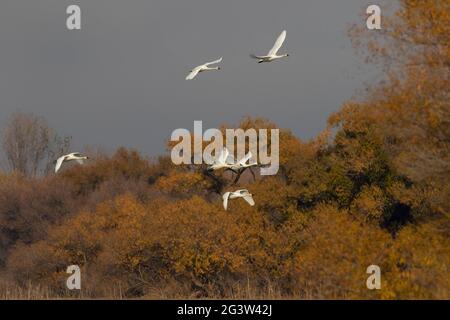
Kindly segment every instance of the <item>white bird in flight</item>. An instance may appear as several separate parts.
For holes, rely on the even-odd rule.
[[[86,156],[84,156],[80,153],[76,152],[75,153],[71,153],[60,157],[56,160],[55,173],[57,173],[60,169],[62,165],[64,162],[75,161],[79,163],[79,164],[83,164],[85,160],[90,159]]]
[[[269,52],[267,55],[263,55],[259,56],[251,54],[250,56],[255,59],[257,59],[260,61],[257,63],[269,62],[283,58],[289,56],[289,54],[283,54],[279,55],[278,52],[281,47],[283,44],[286,38],[286,30],[283,30],[279,37],[277,39],[273,47]]]
[[[191,80],[195,78],[198,74],[205,71],[220,70],[221,68],[217,66],[215,67],[208,67],[211,65],[220,63],[222,61],[223,57],[220,58],[220,59],[200,65],[191,70],[191,71],[189,74],[186,78],[186,80]]]
[[[250,206],[254,206],[256,204],[255,203],[252,196],[247,189],[243,189],[233,192],[226,192],[223,196],[223,205],[225,210],[227,210],[228,204],[228,200],[230,199],[243,198]]]
[[[236,176],[233,182],[233,184],[237,184],[241,176],[246,169],[249,169],[252,175],[254,180],[256,181],[256,177],[254,172],[252,169],[253,166],[258,166],[258,165],[257,161],[250,162],[253,156],[251,152],[249,151],[247,155],[243,158],[237,162],[235,164],[231,165],[229,169],[235,173],[236,173]]]
[[[233,156],[229,154],[229,151],[225,146],[214,160],[212,164],[208,166],[207,171],[213,171],[223,169],[230,170],[237,174],[248,168],[259,165],[255,162],[251,162],[247,163],[253,156],[250,151],[245,157],[240,160],[236,162],[235,161]]]
[[[250,168],[251,167],[256,166],[258,165],[256,161],[254,162],[249,162],[253,156],[251,152],[249,151],[247,155],[243,158],[234,164],[230,166],[230,169],[238,171],[242,169]]]
[[[212,164],[207,167],[208,171],[213,171],[221,169],[229,169],[235,171],[231,168],[234,166],[234,161],[233,157],[229,154],[229,151],[225,146],[214,160]]]

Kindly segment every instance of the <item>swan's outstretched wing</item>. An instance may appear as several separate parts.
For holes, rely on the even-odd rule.
[[[57,173],[61,167],[63,162],[65,158],[65,156],[63,156],[59,158],[58,157],[55,168],[55,173]]]
[[[226,163],[227,159],[229,156],[229,150],[225,147],[224,147],[219,155],[218,160],[219,163]]]
[[[250,54],[250,57],[254,59],[260,60],[265,58],[265,56],[259,56],[252,54]]]
[[[251,205],[252,206],[256,205],[255,204],[254,200],[251,194],[247,194],[249,195],[246,195],[243,197],[245,201]]]
[[[191,80],[195,78],[198,74],[200,70],[200,67],[197,67],[193,69],[186,78],[186,80]]]
[[[284,42],[286,37],[286,30],[283,30],[279,37],[277,39],[272,49],[269,51],[268,55],[276,55],[279,49],[280,49]]]
[[[77,158],[76,162],[81,165],[83,165],[84,164],[84,160],[78,159]]]
[[[222,57],[217,60],[203,64],[206,66],[208,66],[214,64],[220,63],[222,61],[223,57]]]
[[[223,205],[225,210],[227,210],[228,201],[230,193],[231,192],[226,192],[223,196]]]
[[[249,151],[246,156],[239,161],[239,164],[244,165],[252,158],[252,153]]]

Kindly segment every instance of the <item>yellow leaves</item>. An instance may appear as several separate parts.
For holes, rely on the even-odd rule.
[[[350,103],[330,118],[328,129],[315,139],[306,143],[300,141],[288,130],[280,131],[281,169],[278,176],[258,176],[254,183],[249,173],[239,181],[240,187],[249,189],[257,203],[253,208],[240,199],[232,202],[228,211],[223,210],[221,191],[200,169],[189,167],[174,167],[167,158],[154,166],[132,152],[121,150],[111,159],[101,159],[79,172],[65,171],[66,176],[53,178],[62,185],[71,182],[85,190],[96,190],[78,198],[85,209],[75,213],[57,227],[52,227],[46,240],[18,249],[9,261],[11,269],[22,275],[29,273],[47,283],[58,283],[65,274],[61,269],[68,263],[82,266],[90,278],[110,285],[109,280],[120,283],[125,288],[142,288],[143,294],[170,281],[177,290],[184,290],[194,284],[213,294],[225,291],[230,282],[275,283],[283,292],[311,298],[375,298],[446,297],[447,282],[448,232],[432,233],[449,227],[444,223],[426,226],[419,219],[446,212],[448,188],[437,179],[431,179],[426,185],[413,182],[398,174],[393,159],[412,160],[405,148],[391,150],[403,137],[393,137],[394,132],[410,122],[409,111],[442,116],[431,100],[422,105],[405,92],[396,94],[391,89],[384,99],[368,103]],[[420,233],[407,226],[395,239],[380,225],[393,215],[415,217]],[[382,291],[369,291],[366,287],[366,268],[373,264],[380,265],[382,272]],[[240,126],[271,126],[265,120],[246,118]],[[407,127],[409,145],[414,140],[420,147],[422,133],[410,132]],[[6,177],[11,183],[0,182],[0,188],[7,189],[10,184],[24,185],[22,179]],[[428,87],[421,82],[421,94],[428,92]],[[395,127],[386,125],[394,115],[395,119]],[[440,284],[431,283],[433,278],[440,279]],[[131,165],[134,160],[138,163],[136,169]],[[101,173],[95,173],[93,168],[99,168]]]
[[[448,53],[450,42],[450,9],[446,1],[424,0],[412,5],[412,1],[406,0],[401,0],[399,9],[392,15],[383,14],[383,25],[382,32],[374,33],[363,27],[353,26],[349,32],[353,45],[360,51],[364,52],[367,62],[378,62],[387,70],[393,70],[400,78],[404,78],[401,74],[407,68],[422,68],[429,69],[429,72],[435,72],[439,69],[446,68],[448,74]]]
[[[383,214],[383,210],[385,209],[386,201],[384,192],[377,186],[373,186],[369,187],[364,187],[363,189],[355,200],[352,205],[353,209],[357,214],[361,214],[365,219],[370,220],[374,220],[379,222]]]
[[[258,207],[265,208],[271,207],[272,208],[284,208],[288,206],[290,201],[289,198],[290,191],[288,186],[279,178],[275,177],[268,177],[252,185],[252,191],[254,194],[254,198],[256,203]],[[274,193],[278,195],[277,197],[274,197]]]
[[[79,166],[62,171],[60,175],[61,178],[70,182],[75,188],[77,193],[82,194],[87,194],[93,192],[104,182],[118,180],[133,180],[137,181],[151,177],[154,173],[155,165],[146,159],[140,156],[137,151],[129,150],[121,148],[110,158],[103,155],[99,155],[84,166]]]
[[[197,172],[193,172],[172,170],[167,176],[164,176],[159,179],[156,184],[157,188],[166,193],[177,195],[187,195],[195,193],[201,193],[211,187],[211,182],[206,180],[201,173]]]
[[[378,57],[387,71],[384,83],[367,89],[367,95],[344,104],[340,111],[330,116],[326,130],[310,142],[302,142],[288,130],[280,130],[280,171],[277,177],[257,177],[255,184],[243,176],[239,183],[253,192],[256,206],[252,207],[240,199],[231,203],[229,211],[223,211],[221,195],[225,183],[210,180],[195,166],[174,167],[167,155],[154,164],[134,151],[119,149],[112,157],[100,156],[85,166],[65,170],[55,177],[33,181],[16,174],[4,177],[0,172],[0,227],[12,236],[5,240],[13,242],[19,233],[27,246],[18,244],[8,259],[8,267],[14,275],[44,279],[53,285],[64,275],[63,268],[72,262],[84,266],[90,278],[118,280],[126,288],[151,290],[149,283],[163,286],[168,282],[175,282],[177,290],[195,285],[216,288],[209,293],[224,292],[228,282],[253,281],[259,285],[273,281],[286,293],[312,298],[366,298],[399,299],[420,298],[447,299],[450,291],[449,195],[449,82],[450,50],[449,46],[450,8],[448,1],[402,0],[398,13],[383,20],[383,32],[367,34],[364,30],[352,29],[354,43],[368,50],[369,61]],[[365,287],[367,265],[378,264],[382,271],[382,291],[370,291]],[[244,129],[271,129],[277,126],[266,119],[245,117],[237,127]],[[386,230],[390,222],[389,230],[398,231],[394,239]],[[36,228],[45,218],[52,222]],[[228,126],[220,127],[223,134]],[[70,219],[61,218],[70,213]]]
[[[236,236],[240,234],[238,226],[234,224],[230,221],[232,217],[222,210],[206,202],[197,196],[191,199],[169,204],[161,211],[157,215],[164,215],[166,219],[157,219],[157,221],[165,225],[155,226],[162,233],[163,247],[167,248],[170,260],[174,262],[174,267],[177,273],[186,270],[191,270],[194,274],[199,275],[210,272],[215,272],[216,268],[222,269],[226,264],[228,269],[240,263],[239,259],[229,261],[229,253],[237,250]],[[173,228],[168,229],[167,226],[173,224]]]
[[[447,121],[450,109],[448,96],[449,80],[449,25],[450,7],[446,1],[423,0],[425,1],[400,1],[401,6],[396,14],[383,20],[383,32],[376,34],[361,30],[352,33],[353,39],[372,57],[379,57],[386,68],[385,81],[374,87],[368,88],[366,96],[359,99],[363,102],[345,104],[338,113],[331,116],[329,120],[329,127],[337,130],[335,141],[344,160],[345,166],[360,174],[370,172],[379,174],[383,172],[381,165],[388,166],[394,173],[420,185],[421,191],[415,187],[410,191],[398,187],[390,190],[397,192],[396,199],[403,199],[415,209],[423,212],[430,209],[441,212],[448,209],[442,193],[434,192],[434,196],[425,197],[423,193],[431,191],[430,183],[439,183],[442,190],[447,189],[445,179],[441,179],[449,170],[449,148],[446,137],[450,134]],[[370,207],[367,197],[357,205]]]
[[[125,195],[99,205],[96,212],[81,214],[52,235],[52,239],[58,239],[55,243],[56,249],[62,253],[66,252],[72,259],[80,259],[87,255],[90,263],[96,260],[95,252],[85,251],[92,247],[99,248],[103,258],[97,262],[105,263],[112,268],[122,268],[131,272],[136,272],[142,266],[157,258],[175,274],[192,273],[196,277],[226,272],[240,272],[246,263],[245,255],[250,253],[249,245],[255,250],[254,242],[248,239],[260,235],[258,230],[252,231],[252,227],[259,228],[256,214],[248,216],[231,215],[199,197],[169,203],[161,200],[156,204],[143,205],[130,196]],[[106,226],[105,221],[115,222]]]
[[[365,286],[365,281],[367,277],[366,268],[372,264],[380,265],[383,271],[383,264],[387,251],[388,245],[391,241],[390,235],[374,226],[362,224],[352,220],[348,213],[339,211],[331,206],[322,206],[316,210],[316,214],[308,224],[304,236],[304,246],[296,255],[295,273],[300,286],[305,285],[305,289],[314,293],[313,297],[320,297],[320,292],[327,290],[327,297],[364,298],[376,298],[378,293],[369,291]]]
[[[386,282],[386,289],[389,293],[390,297],[398,299],[448,299],[450,290],[450,271],[448,266],[450,265],[450,241],[447,234],[439,232],[435,224],[440,224],[446,220],[444,220],[424,224],[420,226],[409,226],[400,231],[389,255],[387,270],[385,274]],[[448,220],[445,223],[448,229]]]

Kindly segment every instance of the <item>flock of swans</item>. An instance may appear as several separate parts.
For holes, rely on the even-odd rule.
[[[255,179],[255,175],[251,168],[258,165],[257,162],[250,162],[253,156],[251,152],[249,152],[241,159],[235,162],[232,155],[230,155],[229,151],[225,146],[214,160],[212,164],[207,167],[207,171],[215,171],[223,169],[225,171],[229,170],[237,175],[235,182],[235,184],[241,175],[246,169],[250,169]],[[246,188],[232,192],[227,192],[222,196],[224,209],[227,210],[228,206],[228,200],[231,199],[242,198],[248,202],[252,206],[256,205],[252,196]],[[90,158],[78,152],[67,154],[60,157],[55,161],[55,173],[58,173],[64,163],[74,161],[81,165],[84,164],[84,161]]]
[[[249,152],[241,159],[235,162],[232,155],[230,155],[229,151],[225,146],[214,160],[212,164],[208,166],[207,171],[217,171],[222,169],[225,171],[229,170],[236,174],[236,177],[233,184],[237,183],[240,177],[245,170],[249,169],[255,180],[255,175],[251,167],[258,166],[258,164],[256,161],[251,161],[253,156],[251,152]],[[226,192],[223,196],[223,206],[226,211],[228,207],[228,200],[231,199],[242,198],[248,202],[252,206],[256,205],[252,196],[247,189],[243,189],[233,192]]]
[[[252,153],[248,152],[242,159],[235,161],[234,157],[230,154],[228,149],[224,147],[207,168],[208,173],[209,172],[221,170],[227,171],[231,171],[236,174],[236,177],[233,184],[236,184],[242,174],[245,170],[249,169],[255,180],[255,175],[251,167],[258,166],[257,161],[251,161],[253,157]],[[289,54],[278,54],[278,52],[282,46],[286,38],[286,30],[283,30],[277,39],[271,50],[265,55],[250,55],[252,58],[257,59],[259,63],[271,62],[289,56]],[[250,206],[254,206],[255,202],[251,193],[246,189],[241,189],[233,192],[227,192],[222,195],[224,209],[228,210],[228,201],[234,199],[243,198]],[[79,164],[83,164],[85,160],[90,159],[77,151],[60,157],[55,162],[55,173],[58,173],[64,163],[68,162],[75,161]],[[221,62],[222,62],[223,56],[220,59],[200,65],[192,69],[186,78],[186,80],[193,80],[199,73],[207,71],[220,70],[221,68],[217,66],[211,67]]]
[[[250,169],[250,170],[255,180],[255,174],[251,168],[258,165],[257,162],[249,162],[253,158],[250,151],[245,157],[240,160],[236,161],[230,155],[228,149],[225,147],[208,168],[207,171],[214,171],[222,169],[225,171],[230,170],[236,174],[236,178],[234,181],[234,185],[238,181],[241,175],[246,169]],[[289,54],[280,54],[278,53],[286,39],[287,31],[283,30],[276,40],[275,44],[266,55],[257,55],[251,54],[250,57],[258,60],[258,63],[266,63],[281,59],[289,56]],[[228,201],[232,199],[243,198],[249,205],[254,206],[255,204],[252,194],[246,189],[242,189],[232,192],[226,192],[223,196],[223,206],[226,211],[228,208]],[[201,72],[218,70],[222,69],[218,66],[210,67],[223,61],[223,56],[220,59],[200,65],[191,70],[185,80],[192,80]]]
[[[289,56],[289,54],[278,54],[278,52],[282,46],[285,40],[287,35],[286,30],[283,30],[281,34],[280,34],[271,50],[265,55],[257,55],[251,54],[250,57],[258,60],[258,63],[272,62],[273,61],[284,58]],[[191,80],[195,78],[198,74],[202,72],[207,71],[221,70],[221,68],[217,66],[215,67],[209,67],[212,65],[222,62],[223,56],[220,59],[200,65],[192,69],[186,78],[186,80]]]
[[[253,156],[250,151],[244,158],[235,162],[233,156],[229,155],[229,151],[225,146],[222,151],[214,161],[208,168],[209,171],[213,171],[221,169],[229,170],[237,174],[242,173],[245,169],[253,167],[258,165],[257,162],[249,162]]]

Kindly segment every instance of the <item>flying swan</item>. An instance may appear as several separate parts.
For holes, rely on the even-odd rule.
[[[80,153],[76,152],[74,153],[72,153],[65,155],[62,156],[56,160],[55,173],[57,173],[60,169],[62,165],[64,162],[75,161],[79,163],[79,164],[83,164],[84,160],[90,159],[86,156],[84,156]]]
[[[233,168],[235,166],[233,157],[229,154],[229,151],[225,146],[214,160],[212,164],[208,166],[207,170],[209,171],[213,171],[222,169],[226,169],[231,170],[237,173]]]
[[[250,168],[258,165],[257,162],[249,162],[253,156],[251,152],[249,151],[247,155],[243,158],[234,164],[229,167],[232,169],[238,171],[242,170],[242,171],[246,169],[246,168]]]
[[[259,166],[258,165],[257,161],[251,161],[251,160],[253,156],[251,152],[249,151],[247,155],[243,158],[234,164],[230,166],[229,170],[233,171],[237,174],[236,177],[233,182],[233,185],[237,184],[243,172],[247,169],[249,169],[252,175],[254,180],[256,181],[256,177],[254,172],[251,167],[257,166]]]
[[[220,58],[220,59],[200,65],[191,70],[191,71],[187,77],[186,76],[186,80],[191,80],[195,78],[198,74],[205,71],[219,70],[222,68],[218,67],[208,67],[211,65],[220,63],[222,61],[223,57]]]
[[[228,200],[230,199],[243,198],[250,206],[254,206],[256,204],[255,203],[252,196],[247,189],[243,189],[233,192],[226,192],[223,196],[223,205],[225,210],[227,210],[228,204]]]
[[[277,39],[273,47],[269,52],[267,55],[258,56],[253,54],[249,55],[253,58],[259,60],[258,63],[269,62],[283,58],[289,56],[289,54],[283,54],[279,55],[278,52],[281,47],[283,44],[286,38],[286,30],[283,30],[279,37]]]

